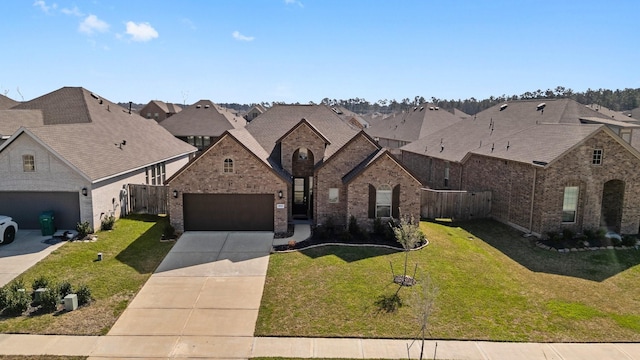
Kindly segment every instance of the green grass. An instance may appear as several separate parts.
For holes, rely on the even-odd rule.
[[[634,250],[620,251],[612,250],[563,254],[539,249],[530,240],[508,227],[492,221],[476,221],[467,223],[420,223],[431,245],[409,254],[409,266],[411,274],[417,263],[419,281],[429,276],[439,290],[430,321],[428,336],[437,339],[472,339],[510,341],[640,341],[640,252]],[[256,330],[257,336],[280,336],[410,338],[417,336],[420,323],[415,320],[416,308],[411,300],[418,289],[404,288],[399,292],[403,305],[396,312],[385,312],[375,303],[394,294],[397,288],[392,282],[391,263],[396,273],[402,271],[404,254],[390,250],[331,246],[294,253],[272,254]]]
[[[174,244],[159,241],[166,219],[153,216],[134,215],[128,218],[117,220],[113,231],[96,233],[99,239],[95,242],[72,242],[65,244],[28,270],[20,276],[29,290],[34,279],[44,274],[51,282],[69,281],[74,287],[83,284],[88,285],[95,300],[88,306],[84,306],[73,312],[53,314],[13,317],[0,317],[0,333],[60,334],[83,335],[100,335],[106,333],[153,272]],[[103,253],[103,261],[96,261],[98,252]]]

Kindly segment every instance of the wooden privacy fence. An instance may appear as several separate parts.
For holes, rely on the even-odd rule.
[[[440,190],[422,189],[421,196],[421,217],[426,218],[450,218],[456,220],[465,220],[489,217],[491,210],[491,191],[472,192],[468,191]]]
[[[166,186],[151,185],[129,184],[128,187],[129,202],[128,207],[128,211],[133,213],[160,214],[167,214],[168,210],[168,191]]]

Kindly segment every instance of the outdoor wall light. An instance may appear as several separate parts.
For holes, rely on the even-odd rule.
[[[283,197],[283,192],[284,191],[280,190],[279,189],[278,194],[279,199],[282,199]]]
[[[81,190],[81,192],[83,196],[87,196],[88,194],[88,189],[85,187],[84,186]]]
[[[173,190],[173,196],[174,198],[178,198],[178,192],[177,190]]]

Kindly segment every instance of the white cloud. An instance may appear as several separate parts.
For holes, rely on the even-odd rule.
[[[240,41],[245,41],[249,42],[254,40],[254,38],[255,37],[242,35],[239,31],[234,31],[232,34],[233,38]]]
[[[75,5],[72,9],[64,8],[63,8],[60,10],[63,14],[77,16],[77,17],[81,17],[85,15],[79,10],[80,9],[76,6]]]
[[[298,5],[300,7],[304,7],[302,3],[298,0],[284,0],[285,4],[290,5]]]
[[[55,9],[57,8],[57,4],[55,3],[49,6],[50,5],[45,4],[47,3],[43,0],[36,0],[33,4],[33,6],[39,7],[43,12],[48,13],[51,9]]]
[[[109,24],[97,18],[97,16],[90,14],[81,22],[79,27],[79,31],[90,35],[96,32],[106,32],[109,28]]]
[[[158,32],[148,23],[141,23],[137,24],[131,21],[126,23],[126,33],[131,36],[133,41],[137,41],[142,42],[149,41],[159,36]]]

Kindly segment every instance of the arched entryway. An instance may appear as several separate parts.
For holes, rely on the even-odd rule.
[[[291,206],[293,218],[302,219],[311,219],[313,215],[312,213],[313,205],[313,186],[314,154],[307,148],[301,147],[294,152],[292,160],[293,190],[292,202]]]
[[[606,227],[609,231],[615,231],[616,233],[620,233],[621,229],[625,184],[623,180],[611,180],[606,182],[603,187],[601,214],[601,225]]]

